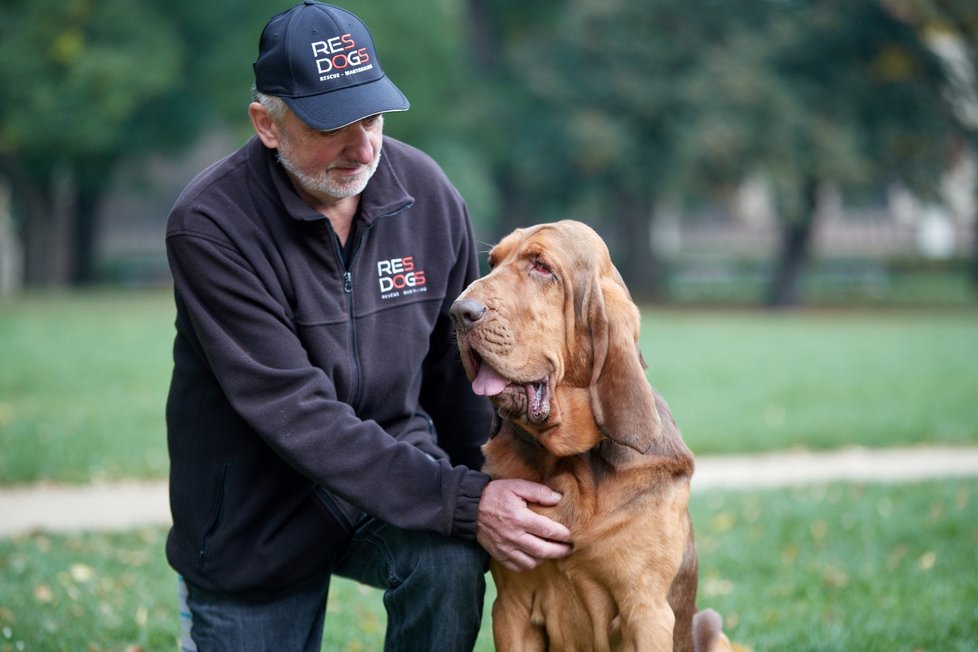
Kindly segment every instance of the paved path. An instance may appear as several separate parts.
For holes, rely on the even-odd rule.
[[[978,476],[978,448],[927,447],[898,449],[874,449],[854,448],[828,452],[784,452],[758,455],[699,457],[692,487],[694,492],[713,489],[766,488],[843,481],[874,482],[906,482],[945,477]],[[83,530],[119,530],[142,526],[168,525],[170,521],[166,483],[133,481],[89,486],[40,485],[0,489],[0,538],[37,530],[60,532]]]

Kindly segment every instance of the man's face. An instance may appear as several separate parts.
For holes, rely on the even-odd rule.
[[[342,199],[360,194],[375,171],[380,160],[383,130],[383,115],[377,115],[368,117],[339,129],[330,131],[320,131],[310,128],[289,111],[279,126],[278,158],[285,168],[305,191],[315,195],[325,195],[334,199]]]

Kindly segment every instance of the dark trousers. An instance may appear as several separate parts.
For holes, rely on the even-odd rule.
[[[480,627],[485,589],[486,552],[476,544],[445,538],[433,533],[402,530],[365,516],[360,522],[346,552],[335,568],[334,574],[385,590],[383,600],[388,615],[385,650],[412,652],[466,652],[473,649]],[[292,652],[319,652],[321,648],[329,584],[328,576],[318,585],[266,602],[251,602],[186,586],[186,606],[180,605],[183,618],[189,613],[193,643],[200,652]],[[184,650],[193,649],[193,645],[184,638]]]

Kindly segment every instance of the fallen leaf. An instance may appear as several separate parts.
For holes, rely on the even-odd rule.
[[[793,543],[786,546],[781,552],[781,556],[782,562],[788,564],[792,563],[798,559],[800,551],[797,545]]]
[[[888,570],[895,570],[899,565],[902,560],[908,553],[908,547],[903,544],[898,544],[891,552],[887,559],[886,565]]]
[[[848,583],[848,575],[842,570],[830,565],[824,568],[821,574],[824,581],[829,585],[836,588],[844,588]]]
[[[69,570],[69,574],[74,581],[80,583],[86,583],[92,580],[95,574],[93,569],[88,565],[80,563],[74,563]]]
[[[726,512],[722,512],[713,517],[711,524],[712,529],[717,532],[725,532],[733,528],[736,523],[736,518],[732,513]]]
[[[4,402],[0,402],[0,426],[6,426],[13,422],[14,415],[14,406],[10,403]]]
[[[917,565],[920,570],[925,572],[931,570],[935,565],[937,557],[936,553],[929,551],[922,555],[918,560]]]
[[[705,597],[717,597],[730,594],[734,589],[734,584],[729,580],[717,577],[709,577],[703,583],[702,591]]]
[[[810,527],[810,531],[812,538],[816,541],[821,541],[825,539],[827,532],[827,525],[825,521],[821,520],[815,520]]]
[[[54,595],[51,589],[46,584],[39,584],[34,587],[34,595],[36,600],[42,603],[51,603],[54,599]]]

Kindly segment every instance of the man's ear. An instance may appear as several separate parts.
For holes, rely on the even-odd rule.
[[[261,104],[257,102],[252,102],[249,106],[249,115],[255,130],[259,138],[265,146],[271,149],[277,149],[280,143],[279,127],[265,107]]]

